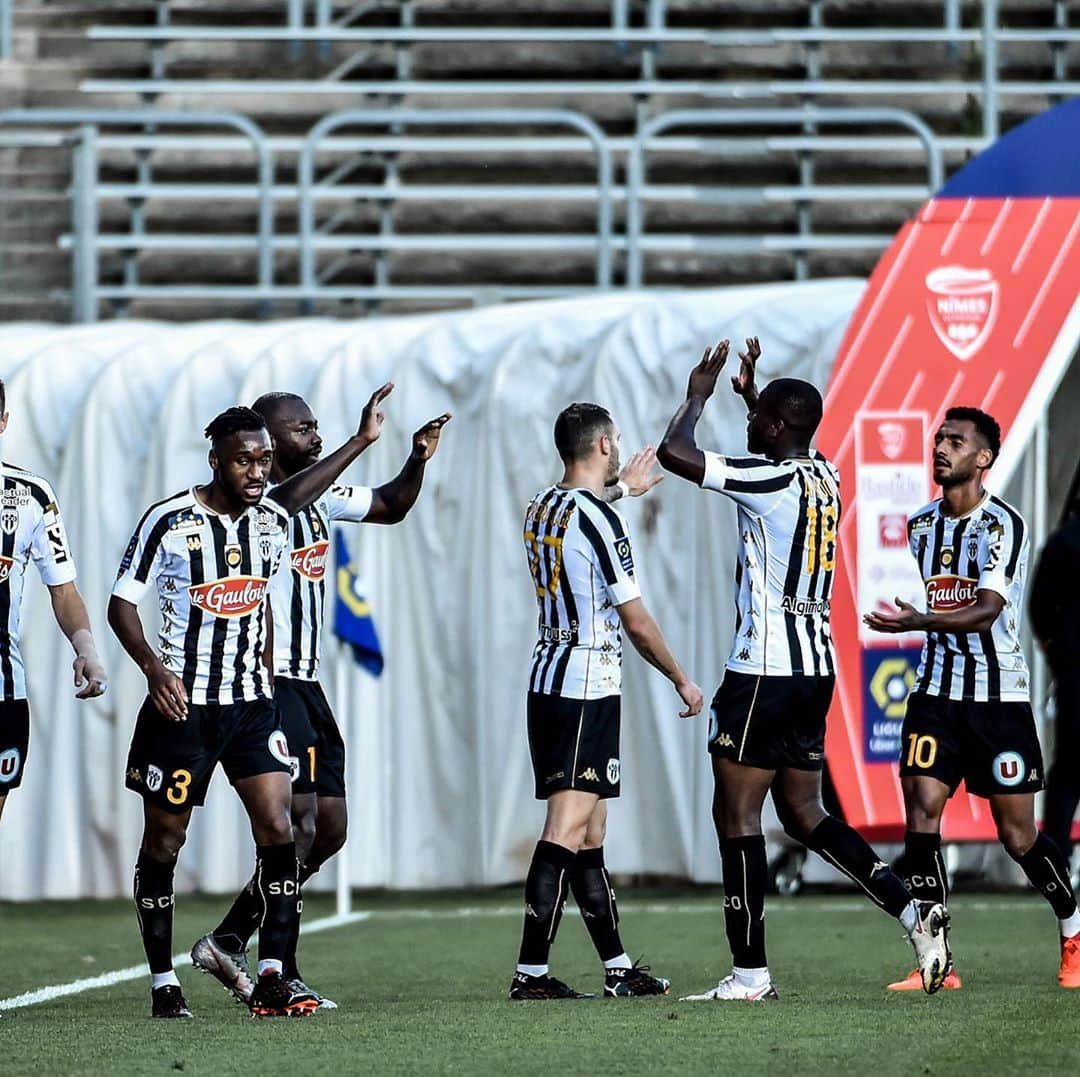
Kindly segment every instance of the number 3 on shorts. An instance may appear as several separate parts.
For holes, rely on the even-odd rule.
[[[166,791],[166,796],[169,802],[175,805],[181,805],[185,803],[189,794],[189,789],[192,779],[191,771],[184,769],[176,769],[172,773],[173,784]]]
[[[913,734],[908,735],[909,745],[906,764],[909,768],[913,766],[923,769],[930,768],[935,762],[938,744],[936,738],[930,735]]]

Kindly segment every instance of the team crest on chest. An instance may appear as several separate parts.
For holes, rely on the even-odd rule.
[[[271,540],[267,534],[259,538],[259,546],[260,556],[265,560],[270,560],[273,552],[273,548]]]
[[[950,567],[953,561],[953,553],[949,550],[944,550],[941,555],[941,562],[944,567]]]
[[[239,544],[230,544],[225,546],[224,551],[226,564],[230,571],[238,568],[242,561],[242,551]]]
[[[0,512],[0,528],[6,534],[12,535],[17,531],[19,520],[19,515],[17,507],[5,504]]]

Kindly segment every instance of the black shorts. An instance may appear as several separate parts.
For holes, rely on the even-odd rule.
[[[298,762],[298,771],[293,781],[293,792],[298,795],[315,793],[320,796],[345,797],[345,745],[334,716],[319,683],[278,676],[275,680],[274,700],[291,752]]]
[[[160,714],[148,697],[139,712],[128,755],[125,785],[167,812],[179,814],[203,804],[215,766],[220,761],[230,782],[266,773],[295,771],[273,701],[267,699],[228,705],[189,705],[186,721],[171,721]]]
[[[1030,793],[1043,789],[1043,760],[1033,712],[1028,702],[981,702],[959,701],[917,693],[909,695],[903,726],[900,777],[929,776],[941,781],[954,791],[963,779],[969,793],[983,798],[1003,794]]]
[[[708,749],[712,754],[765,770],[788,768],[818,772],[823,769],[826,719],[831,702],[835,678],[831,676],[763,676],[727,670],[711,704]]]
[[[30,728],[30,714],[27,700],[15,700],[0,703],[0,797],[4,797],[11,790],[18,787],[21,783],[28,751]]]
[[[536,798],[543,800],[559,790],[573,789],[593,793],[604,799],[619,797],[621,768],[619,752],[621,697],[617,695],[593,700],[578,700],[547,694],[529,693],[527,707],[529,744],[534,773]]]

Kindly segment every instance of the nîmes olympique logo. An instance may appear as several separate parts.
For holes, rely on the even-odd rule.
[[[973,357],[987,340],[995,322],[999,303],[999,286],[989,270],[968,268],[957,266],[945,266],[932,271],[926,276],[927,308],[931,323],[940,341],[959,359],[965,361]]]

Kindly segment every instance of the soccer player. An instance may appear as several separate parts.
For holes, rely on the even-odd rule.
[[[988,799],[1000,842],[1053,909],[1059,924],[1061,955],[1058,980],[1062,987],[1080,988],[1080,918],[1065,859],[1055,843],[1035,828],[1034,794],[1042,787],[1043,761],[1029,697],[1029,675],[1019,640],[1028,552],[1027,528],[1017,510],[984,489],[981,480],[998,456],[1001,440],[999,424],[989,415],[974,407],[953,407],[934,436],[933,476],[943,495],[911,516],[908,523],[909,546],[926,584],[926,613],[896,598],[897,611],[865,614],[867,626],[884,633],[926,632],[915,688],[909,697],[903,726],[900,772],[908,821],[903,864],[911,889],[922,901],[946,902],[947,880],[940,853],[940,824],[945,805],[963,779],[970,794]],[[911,977],[889,985],[892,990],[910,990]],[[955,975],[945,986],[961,987]]]
[[[220,761],[250,817],[256,848],[255,890],[260,910],[259,976],[248,1003],[257,1016],[304,1015],[318,1007],[317,998],[297,989],[280,975],[299,914],[298,868],[290,814],[290,752],[275,712],[267,640],[266,590],[288,544],[289,516],[316,499],[357,455],[378,437],[382,416],[377,407],[392,386],[383,386],[367,403],[357,435],[331,456],[275,488],[273,500],[264,496],[272,462],[272,444],[263,419],[249,408],[231,408],[209,423],[211,482],[181,492],[154,505],[144,514],[124,555],[109,607],[109,624],[148,680],[148,697],[139,713],[128,756],[126,785],[144,798],[144,830],[134,880],[135,907],[152,976],[152,1013],[159,1018],[191,1017],[172,964],[173,872],[194,806],[203,804],[212,773]],[[158,653],[146,642],[136,605],[155,584],[161,617]]]
[[[326,563],[330,546],[330,522],[341,521],[393,524],[404,520],[420,493],[426,465],[437,450],[442,429],[451,417],[447,412],[415,431],[409,456],[396,478],[376,488],[336,485],[291,519],[289,556],[271,579],[270,592],[274,623],[274,697],[294,765],[292,816],[302,885],[344,846],[347,826],[344,741],[318,680],[323,620]],[[253,986],[247,964],[246,945],[259,924],[260,909],[254,879],[244,888],[221,925],[196,943],[191,953],[194,966],[215,976],[237,999],[247,1002]],[[291,393],[268,393],[256,400],[252,408],[265,419],[275,450],[270,480],[278,484],[318,462],[323,449],[317,421],[304,399]],[[296,964],[296,935],[290,941],[282,974],[301,991],[314,993],[323,1007],[335,1009],[335,1003],[306,987]]]
[[[602,853],[607,819],[606,800],[620,794],[620,733],[621,624],[642,657],[669,678],[686,706],[680,716],[695,716],[704,704],[701,690],[684,674],[644,604],[635,574],[631,542],[625,519],[606,502],[621,494],[641,495],[661,478],[651,474],[655,456],[650,448],[634,456],[619,479],[619,433],[609,413],[597,404],[579,403],[567,407],[555,420],[554,441],[565,468],[561,482],[538,493],[525,512],[524,540],[539,609],[539,639],[534,650],[526,709],[536,797],[547,802],[546,822],[532,858],[525,885],[525,918],[518,964],[508,993],[511,1000],[588,998],[549,974],[548,959],[569,890],[573,894],[605,970],[603,994],[614,997],[667,994],[670,982],[631,962],[621,941],[616,903]]]
[[[840,514],[839,473],[810,445],[823,413],[818,389],[804,381],[786,378],[773,381],[758,395],[754,379],[760,344],[752,338],[731,385],[748,407],[747,446],[752,457],[729,457],[697,448],[693,432],[729,353],[728,340],[709,350],[690,374],[687,397],[671,421],[657,453],[662,466],[706,489],[722,493],[736,502],[740,543],[736,572],[736,628],[724,678],[712,702],[709,742],[714,774],[714,814],[723,865],[726,931],[734,970],[714,988],[687,1001],[777,999],[766,960],[764,906],[767,877],[766,846],[761,830],[761,807],[770,788],[784,829],[854,880],[873,902],[901,921],[916,950],[926,992],[938,991],[949,967],[945,910],[940,902],[915,903],[902,881],[853,829],[824,811],[821,796],[825,724],[834,686],[835,660],[829,626],[829,608]]]
[[[5,462],[0,465],[0,600],[0,706],[0,818],[9,792],[21,784],[29,746],[30,718],[24,665],[19,644],[23,590],[28,563],[32,561],[44,585],[48,588],[55,619],[75,651],[74,678],[77,699],[97,698],[106,690],[106,674],[97,653],[85,605],[75,582],[76,570],[55,496],[46,480]],[[6,430],[8,419],[5,384],[0,380],[0,435]]]

